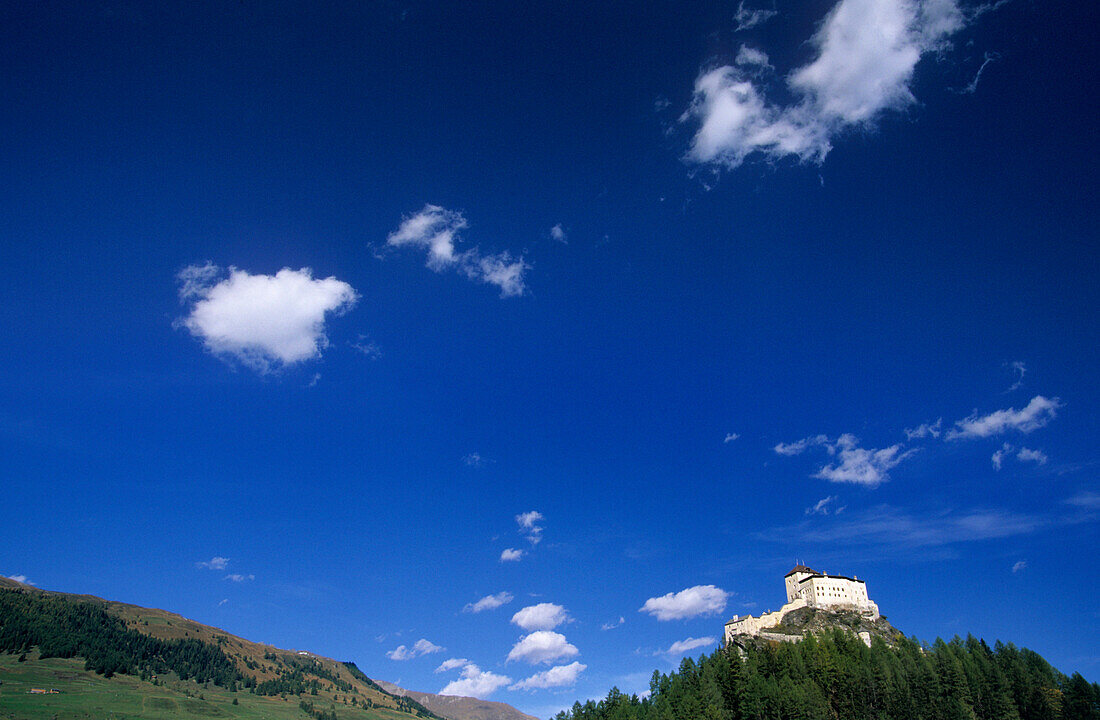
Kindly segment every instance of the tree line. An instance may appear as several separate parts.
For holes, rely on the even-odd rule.
[[[696,660],[684,657],[677,672],[665,674],[655,671],[646,696],[627,695],[614,688],[600,702],[575,703],[570,710],[559,713],[553,720],[1100,720],[1100,685],[1086,681],[1080,674],[1063,675],[1033,651],[998,642],[993,648],[973,637],[925,645],[914,639],[898,638],[891,646],[876,638],[869,647],[852,634],[837,629],[793,643],[747,642],[743,648],[730,644]]]

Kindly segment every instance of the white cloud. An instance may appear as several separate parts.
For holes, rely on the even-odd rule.
[[[495,255],[480,257],[475,257],[470,254],[476,252],[472,250],[466,253],[467,262],[461,266],[463,274],[470,279],[497,286],[501,292],[501,297],[513,297],[523,295],[526,289],[523,273],[530,267],[522,258],[514,258],[506,251]]]
[[[1017,454],[1017,459],[1022,462],[1030,461],[1041,465],[1046,463],[1048,460],[1048,456],[1041,451],[1028,448],[1022,447]]]
[[[903,451],[901,445],[897,444],[881,449],[867,449],[859,447],[859,440],[854,435],[847,433],[842,435],[834,442],[824,435],[809,437],[789,444],[779,443],[773,449],[777,454],[791,456],[799,454],[812,447],[823,446],[830,455],[838,458],[840,462],[827,464],[819,469],[812,477],[839,483],[851,483],[874,487],[889,479],[888,471],[915,452],[915,450]]]
[[[904,430],[907,440],[921,439],[927,437],[937,438],[941,435],[942,418],[938,418],[934,423],[924,423],[915,428],[907,428]]]
[[[562,687],[574,685],[580,673],[587,669],[587,665],[575,661],[568,665],[560,665],[538,673],[509,687],[510,690]]]
[[[251,581],[255,579],[255,575],[251,574],[246,574],[248,575],[234,573],[234,574],[225,575],[224,579],[230,581],[239,583],[247,581]]]
[[[714,585],[701,585],[688,588],[674,594],[670,593],[663,596],[648,599],[639,611],[653,615],[657,620],[665,621],[691,618],[704,615],[713,615],[723,612],[730,594]]]
[[[463,668],[461,679],[450,682],[440,690],[439,695],[473,697],[484,699],[501,688],[512,683],[512,678],[486,671],[482,671],[477,665],[470,663]]]
[[[605,623],[601,625],[601,630],[607,631],[619,627],[625,623],[625,617],[620,616],[617,622],[613,622]]]
[[[759,68],[766,68],[770,67],[768,55],[764,51],[746,46],[742,44],[735,59],[735,64],[742,66],[755,66]]]
[[[500,555],[500,562],[518,561],[526,554],[523,549],[506,548]]]
[[[666,650],[654,654],[657,655],[681,655],[691,650],[701,647],[709,646],[714,644],[718,641],[713,637],[694,638],[690,637],[689,638],[675,642]]]
[[[820,435],[813,437],[808,437],[789,444],[777,443],[772,450],[778,454],[787,456],[791,456],[800,454],[809,448],[815,446],[824,445],[829,441],[826,435]]]
[[[537,630],[550,630],[566,622],[570,619],[564,607],[553,603],[541,603],[526,607],[515,613],[511,619],[512,623],[528,631]]]
[[[31,582],[26,575],[20,574],[6,576],[10,579],[22,584],[29,585],[35,585],[35,583]]]
[[[1056,417],[1057,411],[1062,405],[1059,398],[1047,398],[1038,394],[1024,408],[1017,410],[1010,408],[993,412],[980,417],[976,411],[966,418],[955,423],[955,427],[947,432],[946,438],[952,440],[990,437],[1012,430],[1028,433],[1044,426]]]
[[[498,254],[482,255],[476,247],[460,252],[457,248],[460,232],[469,226],[461,212],[448,210],[436,205],[426,204],[419,212],[404,218],[398,228],[387,237],[387,244],[393,247],[415,247],[427,251],[427,266],[438,273],[453,268],[469,279],[497,286],[503,297],[519,296],[525,292],[524,272],[531,267],[521,258],[515,258],[506,251]]]
[[[736,24],[735,31],[741,31],[749,29],[766,21],[777,14],[777,11],[764,9],[752,9],[746,8],[744,0],[740,0],[737,11],[734,17]]]
[[[839,483],[851,483],[874,487],[889,479],[888,472],[915,451],[902,452],[899,444],[880,449],[866,449],[858,447],[858,439],[850,434],[843,434],[829,448],[830,454],[836,453],[840,462],[822,467],[813,477]]]
[[[847,506],[835,507],[837,496],[828,496],[818,501],[814,506],[805,509],[804,514],[809,515],[819,515],[840,514]]]
[[[567,641],[564,635],[556,632],[545,630],[539,630],[526,635],[517,642],[507,656],[507,662],[521,660],[530,664],[547,663],[557,659],[571,657],[578,654],[579,650]]]
[[[550,235],[552,239],[563,243],[567,243],[567,234],[562,225],[560,223],[553,226],[550,230]]]
[[[729,432],[731,433],[727,433],[723,441],[724,444],[727,444],[736,440],[741,436],[737,433]]]
[[[196,563],[197,567],[220,571],[226,569],[230,560],[229,558],[216,556],[209,561],[201,561]]]
[[[326,313],[341,313],[354,306],[359,297],[350,285],[334,278],[314,279],[309,267],[294,271],[285,267],[274,275],[254,275],[230,266],[228,277],[215,282],[222,274],[220,268],[208,263],[203,266],[191,266],[178,273],[181,301],[191,304],[189,314],[177,322],[203,342],[206,348],[218,356],[233,358],[260,373],[281,365],[285,366],[319,357],[328,340],[324,328]]]
[[[512,594],[506,591],[503,591],[494,595],[488,595],[473,603],[468,603],[463,609],[464,612],[475,613],[479,613],[483,611],[496,609],[512,601],[514,598]]]
[[[520,528],[520,532],[533,544],[538,544],[541,540],[543,528],[536,523],[544,519],[543,515],[537,511],[529,511],[515,516],[515,519]]]
[[[466,455],[463,459],[464,464],[471,467],[482,467],[486,462],[485,458],[478,453],[474,452]]]
[[[463,667],[469,664],[469,660],[465,658],[451,658],[442,662],[433,672],[437,673],[446,672],[461,667]]]
[[[1014,361],[1005,364],[1014,375],[1014,382],[1005,392],[1011,392],[1021,387],[1025,375],[1027,370],[1026,365],[1023,361]],[[974,92],[982,71],[988,63],[994,59],[987,53],[986,58],[973,81],[967,89],[968,92]]]
[[[443,651],[445,648],[438,646],[427,640],[422,638],[417,641],[414,645],[414,650],[417,654],[422,655],[434,653]]]
[[[427,266],[438,272],[456,263],[458,259],[455,250],[456,235],[469,226],[461,212],[451,211],[436,205],[426,204],[422,210],[415,214],[404,218],[398,228],[387,237],[387,244],[397,247],[412,246],[426,249],[428,254]]]
[[[1012,447],[1009,443],[1004,443],[1002,447],[993,453],[991,457],[991,462],[994,469],[1000,471],[1003,465],[1003,460],[1006,454],[1011,451]]]
[[[1027,562],[1023,560],[1014,563],[1011,570],[1014,574],[1026,569],[1027,565]]]
[[[408,660],[425,655],[440,652],[445,649],[423,638],[415,642],[411,649],[404,645],[400,645],[393,650],[386,653],[386,656],[392,660],[399,661]]]
[[[838,0],[810,40],[817,53],[811,62],[788,73],[785,80],[796,101],[787,105],[774,104],[765,99],[765,89],[754,82],[751,71],[735,66],[722,66],[703,73],[696,81],[694,99],[680,121],[699,123],[687,157],[693,161],[735,167],[756,152],[771,160],[793,155],[801,161],[821,162],[832,148],[832,139],[847,129],[872,126],[884,111],[905,109],[916,101],[909,88],[915,68],[922,55],[942,48],[947,37],[963,27],[965,20],[954,0]],[[758,11],[746,11],[742,3],[738,11],[738,27],[742,30],[767,18]]]

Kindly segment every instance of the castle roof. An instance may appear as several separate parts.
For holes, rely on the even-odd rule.
[[[798,573],[809,573],[815,575],[819,575],[820,573],[804,565],[798,564],[783,577],[787,577],[793,574]]]

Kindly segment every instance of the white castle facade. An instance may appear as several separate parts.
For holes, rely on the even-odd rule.
[[[728,643],[736,635],[754,635],[778,625],[787,613],[803,607],[809,607],[834,610],[853,610],[877,620],[879,616],[878,606],[869,599],[865,582],[857,578],[820,573],[806,566],[799,564],[786,574],[785,581],[787,602],[779,610],[758,616],[736,616],[725,625],[725,638]]]

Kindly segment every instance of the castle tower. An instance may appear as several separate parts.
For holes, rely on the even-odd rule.
[[[798,564],[787,573],[785,577],[786,596],[788,604],[789,603],[800,597],[800,589],[799,585],[803,579],[807,577],[821,575],[818,572],[804,565]]]

